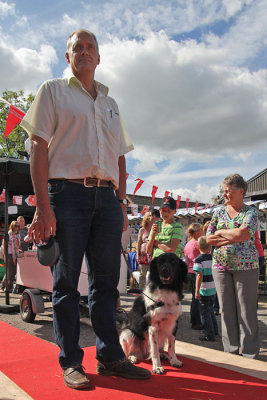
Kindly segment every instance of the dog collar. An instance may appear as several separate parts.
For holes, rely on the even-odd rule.
[[[164,302],[160,301],[156,302],[157,303],[150,305],[152,306],[147,307],[147,312],[151,311],[157,308],[164,306]]]

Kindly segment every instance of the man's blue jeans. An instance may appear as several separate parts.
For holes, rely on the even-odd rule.
[[[66,368],[82,364],[83,352],[79,345],[80,326],[79,311],[79,303],[80,295],[77,289],[83,258],[85,253],[88,263],[88,274],[90,283],[89,304],[91,321],[96,335],[96,356],[99,361],[114,361],[124,358],[124,354],[120,345],[116,326],[115,313],[118,294],[117,289],[120,271],[121,241],[123,222],[123,217],[120,204],[116,198],[113,189],[109,187],[84,187],[84,185],[63,180],[50,180],[48,186],[50,202],[56,216],[57,224],[56,236],[60,249],[60,256],[56,265],[51,268],[53,276],[53,293],[52,298],[54,317],[54,328],[56,340],[60,348],[59,362],[62,368]]]

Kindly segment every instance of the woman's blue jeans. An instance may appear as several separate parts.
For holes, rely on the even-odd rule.
[[[89,305],[91,321],[96,335],[96,358],[101,361],[114,361],[124,358],[124,354],[120,345],[116,326],[115,313],[118,294],[117,289],[120,271],[121,243],[121,238],[123,223],[123,217],[120,204],[116,198],[113,189],[109,187],[86,187],[82,184],[70,182],[66,180],[50,180],[48,186],[50,202],[56,216],[57,224],[56,238],[59,244],[60,254],[58,262],[51,268],[53,276],[53,289],[52,300],[54,316],[54,328],[56,340],[60,348],[59,361],[62,368],[66,368],[82,364],[83,352],[79,345],[80,328],[79,309],[79,303],[80,295],[77,289],[84,254],[86,255],[87,261],[89,284]]]

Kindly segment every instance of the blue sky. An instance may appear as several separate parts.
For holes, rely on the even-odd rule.
[[[44,80],[62,76],[66,71],[67,65],[64,58],[66,40],[70,32],[80,27],[93,31],[97,36],[100,47],[101,62],[96,72],[96,79],[110,87],[109,94],[117,100],[125,124],[135,147],[134,151],[127,155],[127,169],[129,173],[127,192],[132,193],[136,183],[135,178],[143,179],[144,183],[138,194],[151,195],[152,185],[158,186],[158,197],[163,196],[166,190],[193,201],[208,202],[217,194],[219,185],[225,175],[238,172],[248,180],[266,167],[267,137],[267,63],[267,0],[138,0],[52,1],[28,0],[0,1],[0,53],[1,61],[0,90],[21,90],[34,93]]]

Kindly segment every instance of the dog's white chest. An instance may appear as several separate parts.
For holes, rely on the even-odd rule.
[[[154,292],[149,294],[150,299],[145,299],[146,307],[149,310],[151,307],[150,316],[151,320],[151,324],[156,325],[166,325],[168,326],[173,325],[172,322],[175,323],[177,319],[181,316],[182,312],[182,308],[180,300],[178,297],[177,293],[164,290],[157,290]],[[163,305],[155,307],[155,304],[160,302],[164,304]]]

